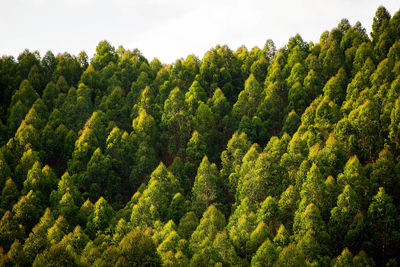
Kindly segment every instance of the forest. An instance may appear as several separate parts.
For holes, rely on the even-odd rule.
[[[25,50],[17,57],[2,55],[0,64],[0,266],[372,266],[398,266],[400,262],[400,10],[393,16],[382,6],[376,10],[370,35],[358,21],[354,26],[343,18],[334,29],[322,33],[318,43],[307,42],[298,34],[290,38],[284,47],[278,49],[270,38],[262,48],[256,47],[249,50],[243,45],[234,51],[227,46],[218,45],[206,52],[201,59],[194,55],[178,59],[172,64],[165,64],[155,58],[150,61],[137,49],[114,48],[107,40],[100,41],[91,60],[84,51],[78,55],[45,53],[43,57],[36,51]]]

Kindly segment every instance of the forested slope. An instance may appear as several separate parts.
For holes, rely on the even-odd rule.
[[[277,50],[270,39],[262,49],[241,47],[235,51],[226,46],[213,47],[200,59],[192,55],[167,66],[156,59],[149,61],[138,50],[116,49],[106,41],[99,42],[92,60],[82,51],[78,56],[48,52],[42,57],[36,52],[24,51],[18,57],[4,56],[0,59],[0,247],[1,266],[190,266],[398,266],[400,257],[400,11],[391,16],[384,7],[378,7],[374,19],[370,36],[359,22],[352,26],[345,18],[335,28],[322,34],[319,43],[307,43],[298,35],[291,37],[286,46]]]

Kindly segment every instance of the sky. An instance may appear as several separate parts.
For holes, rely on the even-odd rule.
[[[267,39],[272,39],[278,48],[284,46],[289,38],[299,33],[305,41],[318,42],[321,34],[325,31],[336,27],[342,18],[347,18],[353,26],[359,20],[370,34],[372,21],[378,6],[383,5],[392,15],[400,9],[400,0],[275,0],[157,0],[0,0],[0,55],[12,55],[16,57],[26,48],[32,51],[38,50],[42,56],[49,50],[56,54],[66,52],[76,55],[83,49],[91,59],[100,40],[107,40],[116,48],[121,45],[126,49],[138,48],[147,59],[152,60],[155,56],[164,63],[172,63],[178,58],[186,58],[190,53],[202,58],[205,52],[218,44],[222,45],[226,44],[234,51],[243,44],[249,49],[255,46],[262,48]]]

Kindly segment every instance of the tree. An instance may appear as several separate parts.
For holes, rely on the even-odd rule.
[[[92,213],[88,219],[87,225],[85,230],[88,235],[93,238],[96,234],[97,236],[97,231],[104,231],[109,225],[114,215],[114,211],[110,205],[108,203],[103,197],[100,197],[96,203],[95,203],[93,212]]]
[[[132,266],[156,266],[161,265],[161,260],[156,252],[156,249],[152,240],[151,237],[137,229],[135,229],[124,237],[121,241],[118,247],[119,251],[120,251],[119,258],[120,259],[124,258],[125,264]]]
[[[237,102],[234,105],[232,111],[237,120],[240,120],[241,117],[245,115],[251,117],[256,113],[259,104],[261,99],[262,87],[256,79],[252,73],[246,81],[244,90],[239,94]]]
[[[55,102],[57,98],[60,93],[59,89],[56,86],[53,82],[49,82],[46,86],[43,92],[42,97],[43,100],[45,104],[48,108],[50,110],[52,110],[55,104]]]
[[[273,240],[274,244],[279,248],[283,248],[288,245],[289,245],[291,239],[289,233],[286,229],[284,225],[281,224],[274,239]]]
[[[14,203],[16,203],[20,194],[18,190],[16,185],[10,177],[5,183],[1,195],[1,200],[0,205],[1,209],[6,210],[11,210]]]
[[[171,261],[169,255],[170,254],[174,254],[178,251],[180,251],[178,245],[180,238],[176,231],[172,231],[162,242],[157,248],[157,251],[159,255],[161,255],[162,261],[163,259],[164,264]]]
[[[69,225],[65,218],[63,216],[59,216],[53,225],[53,226],[48,229],[47,234],[47,239],[50,245],[51,246],[55,244],[60,242],[62,239],[68,232]]]
[[[274,82],[268,83],[268,87],[264,90],[265,92],[265,97],[261,101],[258,107],[257,112],[257,116],[262,119],[265,123],[265,127],[268,131],[269,136],[278,135],[276,134],[280,132],[282,120],[283,120],[284,114],[282,107],[286,105],[287,93],[285,86],[282,81]],[[299,92],[302,93],[302,91]]]
[[[202,213],[207,210],[209,206],[213,204],[220,205],[223,203],[221,191],[220,191],[223,186],[223,184],[219,176],[217,168],[215,164],[211,164],[205,155],[202,161],[199,166],[192,190],[192,205],[194,210],[199,217]]]
[[[260,246],[255,255],[253,257],[251,261],[251,266],[255,266],[259,267],[264,266],[268,267],[269,266],[273,266],[279,255],[279,254],[274,244],[268,239]]]
[[[34,89],[40,94],[42,93],[44,85],[44,78],[37,65],[33,65],[30,70],[28,75],[28,79]]]
[[[265,44],[263,48],[263,51],[267,59],[267,60],[272,61],[276,53],[276,48],[274,42],[270,39],[268,39]]]
[[[320,77],[319,77],[314,69],[311,69],[308,73],[304,80],[303,85],[304,83],[304,88],[305,88],[308,94],[311,99],[315,99],[321,92],[321,90],[322,86]]]
[[[20,64],[17,63],[13,56],[2,56],[0,60],[0,86],[2,89],[0,97],[2,99],[1,103],[5,106],[9,105],[12,95],[14,91],[19,85],[21,81],[21,73],[19,73]]]
[[[117,190],[119,183],[118,179],[112,169],[112,165],[111,160],[109,156],[104,156],[99,147],[93,152],[93,154],[87,165],[86,171],[81,177],[79,186],[83,191],[88,193],[90,198],[93,200],[99,198],[101,193],[108,199],[112,199],[112,197]]]
[[[293,86],[296,82],[299,82],[301,84],[302,84],[307,74],[307,71],[303,63],[297,62],[292,68],[289,76],[286,81],[289,88]],[[290,58],[290,59],[294,60],[291,58]]]
[[[372,60],[374,59],[374,55],[373,50],[371,43],[367,42],[364,42],[358,47],[354,57],[353,66],[354,75],[358,71],[363,71],[361,72],[368,71],[371,75],[375,69],[375,66]],[[369,83],[368,79],[366,79],[365,83]],[[359,89],[363,89],[365,88],[361,88]]]
[[[52,246],[47,250],[45,250],[42,254],[38,254],[35,259],[32,266],[75,266],[80,265],[79,260],[77,255],[62,244],[55,244]]]
[[[171,202],[176,194],[181,192],[181,190],[179,182],[173,174],[167,170],[164,164],[160,163],[158,167],[154,170],[150,176],[150,180],[147,188],[143,193],[144,198],[147,198],[152,206],[153,206],[162,218],[167,218],[168,211],[168,207],[172,204]]]
[[[326,227],[324,222],[321,217],[319,210],[315,205],[311,203],[307,207],[301,216],[299,224],[294,224],[295,239],[298,240],[298,245],[299,250],[303,252],[307,260],[311,261],[316,261],[322,263],[326,260],[324,256],[329,256],[329,243],[330,239],[329,235],[326,231]]]
[[[278,204],[279,204],[279,209],[282,217],[282,222],[286,225],[289,230],[290,228],[292,220],[293,222],[293,217],[297,207],[297,201],[299,197],[298,193],[295,189],[293,185],[289,185],[285,191],[281,194]]]
[[[199,220],[195,213],[193,211],[189,211],[191,212],[188,212],[180,219],[178,227],[178,232],[180,235],[181,236],[186,239],[189,239],[190,237],[197,227],[199,223]]]
[[[265,80],[269,64],[269,61],[263,56],[261,56],[258,60],[254,61],[250,68],[250,71],[258,81],[259,83],[263,83]]]
[[[199,133],[208,137],[208,136],[212,137],[213,131],[215,129],[216,121],[215,123],[215,118],[210,108],[205,103],[201,102],[200,102],[193,118],[193,121],[194,127]],[[207,138],[211,140],[208,141],[212,141],[212,138]]]
[[[176,155],[180,149],[182,149],[185,143],[186,144],[190,136],[191,129],[189,117],[185,107],[185,102],[184,97],[182,93],[179,88],[174,88],[170,93],[167,99],[164,104],[164,111],[162,115],[162,125],[167,128],[165,132],[164,140],[166,140],[168,150],[167,150],[170,155]]]
[[[185,102],[188,108],[188,112],[193,115],[197,109],[200,103],[201,102],[205,103],[207,99],[207,97],[206,93],[203,88],[198,81],[195,80],[192,84],[188,91],[186,92],[185,97]]]
[[[229,221],[227,227],[226,227],[230,238],[237,251],[239,256],[246,258],[252,256],[247,254],[247,244],[249,241],[252,233],[256,227],[257,222],[257,218],[255,213],[256,209],[254,205],[250,202],[248,198],[244,198],[241,202],[230,216]]]
[[[337,205],[331,212],[331,217],[329,223],[332,241],[337,250],[343,248],[342,242],[343,238],[346,234],[349,229],[353,219],[359,211],[361,207],[359,201],[357,194],[353,190],[350,185],[346,185],[342,193],[338,196]]]
[[[82,73],[82,70],[80,64],[75,56],[69,55],[71,54],[64,52],[66,53],[58,54],[57,57],[57,65],[54,71],[53,76],[56,77],[63,76],[68,84],[72,86],[76,86]]]
[[[28,111],[33,104],[39,97],[38,93],[34,90],[32,86],[28,80],[23,80],[18,90],[16,90],[11,99],[11,104],[10,104],[12,111],[14,108],[14,113],[13,117],[9,118],[8,124],[11,128],[9,133],[13,134]],[[16,114],[20,114],[19,116]],[[18,118],[20,119],[18,122]],[[20,102],[20,104],[17,103]]]
[[[210,245],[210,242],[213,242],[218,232],[222,231],[225,226],[225,217],[214,205],[210,205],[204,213],[202,218],[199,224],[196,229],[191,236],[189,242],[189,246],[192,252],[195,253],[205,248]]]
[[[212,245],[212,249],[213,253],[215,256],[215,261],[219,264],[221,263],[227,265],[232,266],[241,264],[242,260],[236,253],[234,248],[231,243],[225,230],[216,235],[215,239]]]
[[[389,137],[392,142],[396,145],[396,148],[399,147],[400,141],[399,128],[400,130],[400,96],[396,101],[391,113],[391,122],[389,126]]]
[[[40,253],[46,249],[49,245],[47,237],[47,232],[50,227],[54,224],[54,219],[51,213],[50,209],[47,208],[44,213],[39,222],[32,230],[25,242],[23,247],[23,251],[26,258],[25,261],[28,263],[32,263],[34,260],[36,255]]]
[[[106,114],[110,121],[114,121],[117,125],[123,129],[127,129],[129,124],[129,109],[126,102],[125,93],[121,87],[116,86],[108,96],[104,96],[99,106]]]
[[[104,40],[100,42],[99,43],[96,48],[96,53],[93,58],[92,57],[91,63],[94,67],[96,70],[100,70],[106,66],[111,62],[116,63],[118,59],[118,55],[115,53],[115,49],[108,41]]]
[[[93,203],[88,199],[81,205],[79,212],[79,217],[80,215],[83,219],[85,223],[86,223],[88,219],[91,215],[93,213],[94,207]]]
[[[228,188],[232,196],[233,197],[237,197],[237,201],[238,199],[237,194],[237,189],[240,189],[245,181],[245,178],[248,173],[254,168],[255,163],[260,153],[258,144],[254,143],[250,148],[244,156],[241,165],[236,165],[234,170],[236,171],[232,173],[231,173],[228,178],[229,178],[229,188]]]
[[[383,6],[379,6],[377,10],[373,19],[372,30],[371,35],[373,44],[376,46],[379,42],[380,37],[381,39],[382,34],[384,34],[388,27],[388,26],[391,16],[387,10]],[[386,55],[384,54],[379,56],[381,56],[381,58]]]
[[[341,266],[342,267],[347,267],[354,266],[353,263],[353,256],[350,251],[349,251],[346,247],[338,257],[337,257],[333,266],[337,267]]]
[[[145,88],[141,90],[141,92],[137,100],[137,104],[134,105],[131,112],[131,118],[136,117],[139,113],[141,109],[145,109],[147,112],[151,114],[157,118],[157,121],[159,121],[161,114],[159,114],[160,111],[158,106],[154,105],[154,102],[155,98],[152,90],[149,86],[145,86]]]
[[[2,217],[0,221],[0,244],[3,248],[7,250],[11,246],[14,241],[15,240],[22,239],[24,236],[24,229],[22,225],[18,223],[14,216],[13,215],[10,211],[6,211]]]
[[[11,171],[7,163],[3,153],[0,150],[0,184],[4,184],[9,177],[11,173]]]
[[[379,261],[383,265],[391,256],[395,256],[393,248],[394,249],[397,245],[399,241],[398,239],[399,234],[396,229],[396,225],[397,211],[395,207],[392,202],[392,198],[386,193],[384,188],[380,187],[378,193],[374,196],[370,205],[368,208],[368,218],[372,225],[372,239],[375,245],[376,251]]]
[[[185,175],[187,176],[187,180],[184,187],[185,191],[190,191],[194,177],[196,176],[197,169],[203,158],[206,154],[207,150],[207,145],[203,136],[199,132],[195,130],[192,134],[192,136],[187,144],[186,149],[186,160],[184,168],[185,168]]]
[[[14,205],[12,210],[14,214],[16,221],[20,224],[24,225],[26,233],[29,233],[32,228],[37,222],[43,210],[41,205],[40,200],[36,193],[31,190],[27,195],[21,197],[18,202]]]
[[[56,77],[57,82],[56,80],[56,87],[59,92],[60,90],[60,93],[67,94],[70,88],[64,77],[61,74],[60,77],[59,75],[57,79]]]
[[[277,266],[298,266],[300,267],[307,266],[306,263],[304,256],[297,248],[293,243],[291,243],[280,252],[277,260],[276,263]]]
[[[35,149],[37,151],[40,146],[40,135],[38,129],[37,129],[31,124],[27,124],[25,120],[21,122],[21,124],[16,133],[15,138],[18,143],[21,147],[31,147]]]
[[[344,64],[344,56],[339,44],[340,40],[336,39],[335,41],[335,34],[332,33],[338,33],[338,31],[333,32],[331,32],[329,37],[333,37],[332,38],[328,38],[327,42],[324,44],[323,49],[319,56],[322,63],[324,78],[327,80],[335,74]]]
[[[39,94],[33,88],[31,84],[28,80],[25,80],[21,82],[21,84],[18,90],[16,90],[11,99],[11,106],[14,106],[19,100],[24,105],[29,108],[30,108],[35,101],[39,98]]]
[[[18,164],[15,168],[15,182],[18,188],[22,188],[23,183],[29,170],[31,169],[35,162],[40,161],[39,157],[38,152],[34,151],[30,148],[23,153]]]
[[[72,208],[74,204],[79,204],[83,202],[83,198],[82,197],[75,180],[76,176],[71,177],[69,173],[65,172],[61,177],[61,178],[58,182],[57,190],[53,190],[50,195],[50,200],[54,206],[60,205],[59,207],[60,209],[67,208],[66,210],[69,210],[71,202]],[[65,195],[65,198],[62,202],[61,200]],[[73,215],[76,216],[76,214]]]
[[[273,197],[269,196],[262,203],[260,208],[257,212],[257,219],[258,221],[262,221],[267,224],[272,234],[274,235],[277,230],[279,224],[280,226],[280,219],[281,217],[278,202]]]
[[[302,189],[300,193],[301,201],[299,205],[299,210],[303,211],[308,205],[312,203],[318,207],[323,210],[325,209],[325,202],[324,204],[325,196],[325,187],[324,180],[320,171],[315,162],[311,167],[306,177],[306,181],[302,185]]]
[[[43,203],[43,204],[47,203],[50,193],[56,186],[58,181],[55,174],[47,164],[42,170],[40,162],[36,161],[32,168],[28,172],[26,180],[24,182],[24,186],[22,190],[22,194],[26,194],[30,191],[33,190],[38,196]]]
[[[15,240],[11,246],[10,250],[8,251],[6,259],[5,258],[6,263],[3,262],[4,258],[2,260],[2,264],[7,264],[7,260],[8,260],[14,265],[21,264],[21,265],[25,263],[25,256],[23,252],[23,248],[19,240]]]
[[[82,133],[76,141],[74,150],[72,154],[72,158],[69,162],[69,170],[72,174],[77,173],[83,171],[89,161],[91,156],[98,146],[98,141],[93,131],[89,128],[85,128]]]
[[[309,102],[309,98],[306,91],[300,82],[295,82],[292,87],[290,87],[288,94],[288,105],[286,108],[287,111],[294,109],[297,113],[302,114]]]
[[[240,183],[240,188],[238,185],[237,192],[237,199],[239,200],[248,197],[251,201],[260,202],[265,199],[265,196],[275,196],[280,195],[283,189],[286,185],[286,181],[282,179],[281,172],[281,167],[278,161],[278,157],[274,157],[274,151],[268,151],[260,154],[258,157],[252,170],[244,176],[242,183]]]
[[[352,156],[347,162],[344,168],[343,174],[339,174],[337,179],[339,187],[344,189],[345,185],[350,185],[352,189],[356,192],[360,200],[365,199],[369,194],[369,182],[363,173],[362,166],[357,157],[358,156]]]
[[[179,192],[174,195],[168,208],[168,213],[167,217],[172,219],[174,222],[178,223],[181,218],[185,215],[189,207],[188,203],[183,195]]]
[[[389,149],[384,149],[379,153],[379,157],[373,165],[372,167],[372,171],[370,175],[371,187],[371,191],[374,192],[378,191],[379,187],[383,187],[388,194],[393,197],[396,204],[397,202],[400,183],[398,176],[396,174],[395,166],[395,162],[392,154]]]
[[[324,95],[328,96],[332,101],[338,105],[341,105],[345,98],[346,87],[347,83],[347,78],[345,70],[342,68],[340,68],[336,75],[329,79],[329,80],[326,84],[323,89]]]
[[[293,135],[297,130],[299,125],[300,125],[301,121],[300,117],[297,114],[295,110],[292,110],[288,115],[286,118],[283,126],[282,131],[288,133],[289,135]]]
[[[134,119],[132,123],[132,127],[134,132],[141,140],[142,141],[148,142],[149,146],[152,143],[154,147],[155,142],[156,143],[158,135],[158,131],[153,117],[147,113],[145,109],[141,109],[138,117]]]
[[[221,153],[221,163],[222,167],[220,172],[222,177],[226,178],[235,171],[236,166],[240,165],[244,156],[249,149],[251,145],[247,138],[247,135],[244,133],[240,133],[235,132],[232,136],[227,145],[227,149]]]
[[[382,146],[382,140],[380,136],[381,135],[380,126],[378,104],[374,101],[366,100],[363,104],[349,114],[349,118],[357,132],[356,138],[358,138],[358,142],[353,142],[359,145],[354,148],[358,152],[357,155],[363,160],[369,158],[376,155],[379,151]]]
[[[67,191],[62,197],[59,202],[58,205],[58,214],[64,217],[72,224],[76,223],[78,221],[77,218],[76,214],[78,214],[79,209],[76,205],[73,197],[70,192]]]

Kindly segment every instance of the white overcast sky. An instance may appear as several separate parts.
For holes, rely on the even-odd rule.
[[[278,48],[286,44],[289,38],[299,32],[304,40],[318,42],[321,32],[335,28],[342,18],[347,18],[353,26],[357,20],[370,32],[373,17],[378,6],[384,5],[392,15],[400,9],[400,0],[274,0],[112,0],[0,0],[0,55],[12,55],[16,57],[26,48],[32,51],[38,50],[42,56],[48,50],[52,50],[54,54],[65,52],[77,55],[81,50],[85,50],[91,59],[99,41],[106,39],[115,47],[122,45],[127,49],[137,48],[150,60],[155,56],[165,63],[170,63],[181,57],[185,58],[188,54],[197,54],[201,59],[206,51],[218,44],[226,44],[235,51],[239,46],[244,45],[249,49],[255,46],[262,47],[267,39],[272,39]]]

